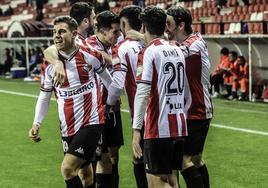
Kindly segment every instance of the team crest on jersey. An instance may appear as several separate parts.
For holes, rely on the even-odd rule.
[[[92,66],[88,64],[85,64],[83,68],[86,72],[89,72],[92,68]]]

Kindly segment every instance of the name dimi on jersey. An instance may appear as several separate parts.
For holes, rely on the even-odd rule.
[[[104,114],[102,108],[101,98],[99,86],[98,81],[97,83],[96,73],[101,73],[105,68],[102,58],[101,54],[97,52],[82,46],[80,46],[70,57],[69,59],[65,59],[62,55],[59,54],[60,58],[64,63],[64,70],[66,74],[66,78],[62,86],[58,87],[53,87],[53,81],[52,77],[53,73],[53,66],[47,62],[43,63],[42,67],[41,86],[41,90],[44,91],[50,92],[54,90],[56,96],[62,136],[72,136],[82,127],[94,124],[104,124]]]
[[[144,120],[145,120],[145,132],[144,139],[175,137],[187,136],[187,130],[184,109],[186,73],[185,72],[185,63],[184,54],[178,46],[162,39],[154,39],[142,52],[139,57],[137,72],[137,78],[136,76],[137,83],[145,83],[151,85],[151,91],[148,99],[148,103]]]

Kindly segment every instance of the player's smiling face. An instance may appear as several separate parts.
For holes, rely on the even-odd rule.
[[[72,48],[72,46],[74,43],[75,33],[77,32],[73,31],[73,32],[71,31],[66,23],[60,22],[62,23],[56,23],[58,24],[54,25],[53,32],[53,37],[54,43],[57,49],[63,51],[68,52],[68,50]]]

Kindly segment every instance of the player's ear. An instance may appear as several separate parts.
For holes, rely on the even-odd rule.
[[[77,34],[77,30],[73,30],[72,32],[73,36],[73,38],[75,38]]]
[[[182,22],[178,24],[179,31],[180,30],[184,30],[185,26],[185,22]]]

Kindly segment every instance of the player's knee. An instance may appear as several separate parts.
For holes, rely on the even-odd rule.
[[[76,176],[77,176],[77,170],[71,165],[64,160],[63,161],[61,167],[61,172],[65,180],[66,179],[70,179]]]
[[[202,158],[202,154],[198,154],[198,155],[193,156],[192,161],[197,168],[202,167],[200,166],[204,165],[204,162]]]
[[[103,173],[108,174],[112,173],[112,163],[110,157],[108,153],[103,153],[100,161],[97,162],[96,174],[97,173]]]
[[[80,169],[78,174],[84,187],[88,187],[88,186],[93,184],[94,180],[94,173],[92,168],[88,167],[87,169],[83,168],[84,169]]]
[[[117,147],[112,147],[114,148],[109,148],[110,159],[112,164],[118,164],[119,158],[119,148]]]
[[[191,166],[193,166],[192,157],[193,156],[185,155],[183,157],[182,164],[182,168],[183,170],[190,167]]]

